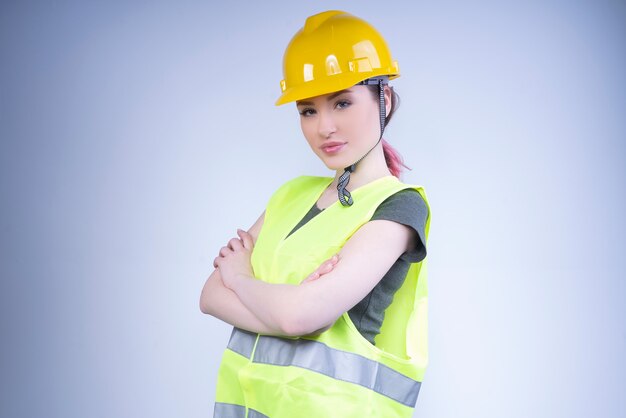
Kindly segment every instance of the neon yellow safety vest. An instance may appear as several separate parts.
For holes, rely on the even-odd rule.
[[[260,335],[235,328],[219,368],[214,418],[375,417],[411,417],[427,362],[427,294],[426,265],[425,260],[411,265],[404,283],[394,296],[392,304],[386,309],[383,323],[373,345],[361,335],[345,312],[330,329],[317,336],[293,338]],[[252,253],[252,263],[256,278],[272,283],[298,284],[324,261],[336,254],[353,233],[370,220],[375,210],[386,198],[403,189],[415,188],[427,203],[423,188],[401,183],[395,176],[384,177],[351,191],[354,201],[353,206],[345,207],[336,202],[287,237],[296,224],[303,218],[331,182],[332,178],[303,176],[287,182],[272,197],[267,206],[263,225]],[[430,219],[429,215],[424,230],[428,234]]]

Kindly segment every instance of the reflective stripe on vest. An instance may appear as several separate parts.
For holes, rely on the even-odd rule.
[[[260,335],[256,344],[256,349],[253,350],[257,336],[256,334],[235,328],[232,333],[228,348],[248,358],[255,352],[251,362],[280,366],[291,366],[300,367],[335,379],[360,385],[400,403],[410,407],[415,406],[421,383],[406,376],[380,363],[356,354],[332,348],[320,342],[303,339],[290,339]]]
[[[227,348],[247,358],[251,357],[256,339],[257,334],[236,328],[233,328],[230,339]]]
[[[249,409],[248,412],[248,418],[269,418],[269,417],[253,409]]]
[[[214,409],[214,418],[246,418],[246,407],[239,405],[216,402]],[[259,412],[249,408],[247,418],[270,418],[265,415]]]
[[[239,405],[231,404],[216,402],[214,408],[214,418],[246,418],[246,407]]]

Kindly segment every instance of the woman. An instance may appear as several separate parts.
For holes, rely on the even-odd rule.
[[[214,262],[215,269],[204,286],[200,302],[201,310],[235,326],[219,370],[215,410],[215,417],[411,417],[427,361],[425,247],[429,223],[429,213],[423,188],[398,181],[401,159],[382,139],[382,133],[397,104],[397,97],[387,82],[400,74],[381,35],[365,21],[344,12],[330,11],[309,17],[287,47],[284,58],[284,78],[278,105],[296,101],[304,136],[314,153],[335,173],[334,177],[299,177],[284,184],[271,198],[265,211],[247,232],[241,231],[223,247]]]

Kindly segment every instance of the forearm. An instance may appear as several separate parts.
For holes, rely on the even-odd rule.
[[[323,278],[304,285],[270,284],[249,276],[239,275],[229,283],[236,296],[247,309],[261,321],[276,327],[282,335],[299,336],[324,331],[342,312],[338,309],[329,309],[321,312],[315,307],[329,304],[323,302],[330,294],[323,289],[326,285]]]
[[[216,269],[207,280],[203,288],[200,299],[200,309],[203,313],[211,315],[236,327],[257,333],[273,335],[282,335],[279,327],[267,322],[263,321],[246,307],[239,298],[232,290],[225,287],[221,278],[219,271]]]

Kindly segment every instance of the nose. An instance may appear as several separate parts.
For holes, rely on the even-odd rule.
[[[331,113],[327,111],[321,110],[318,114],[318,132],[321,137],[325,139],[330,137],[334,133],[337,131],[336,125],[333,117]]]

